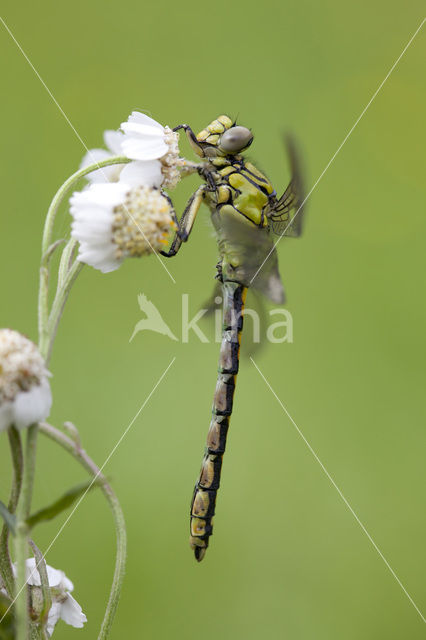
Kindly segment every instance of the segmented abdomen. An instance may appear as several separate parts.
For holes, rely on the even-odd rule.
[[[215,509],[216,497],[219,488],[223,454],[225,450],[230,417],[232,412],[234,390],[239,364],[239,356],[240,340],[243,323],[243,311],[247,288],[236,282],[224,281],[223,286],[223,329],[217,381],[212,410],[212,418],[207,438],[207,446],[199,478],[196,484],[191,505],[190,538],[190,544],[197,560],[201,561],[205,554],[212,531],[212,521]]]

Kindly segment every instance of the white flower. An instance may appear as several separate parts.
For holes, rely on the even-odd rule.
[[[82,628],[87,619],[86,615],[82,611],[81,607],[71,594],[74,589],[74,585],[67,577],[63,571],[54,568],[46,564],[47,575],[52,599],[52,605],[49,611],[46,627],[46,630],[50,637],[54,630],[56,623],[61,619],[66,623],[76,628]],[[31,592],[31,587],[41,587],[41,582],[39,572],[34,558],[30,558],[26,560],[26,580]],[[16,563],[13,567],[14,574],[16,577]]]
[[[141,163],[151,162],[156,164],[163,177],[162,183],[164,187],[174,188],[181,177],[177,168],[180,164],[178,143],[179,135],[167,126],[163,126],[148,116],[134,110],[126,122],[120,125],[125,134],[121,144],[124,155]]]
[[[46,368],[44,361],[35,344],[18,332],[8,329],[0,329],[0,431],[12,425],[21,429],[46,418],[50,412],[52,401],[50,386],[48,380],[49,373]]]
[[[123,132],[111,130],[106,130],[103,136],[105,144],[108,150],[104,149],[90,149],[83,158],[80,165],[80,169],[84,168],[90,165],[107,159],[114,156],[118,156],[122,155],[122,150],[121,146],[124,136]],[[120,164],[103,167],[88,174],[85,176],[89,182],[114,182],[118,181],[122,170],[125,165]]]
[[[164,247],[170,232],[175,228],[169,202],[159,190],[144,186],[132,186],[132,172],[135,179],[134,184],[138,184],[138,163],[131,163],[123,171],[128,170],[126,174],[127,183],[122,182],[105,184],[93,184],[83,191],[74,193],[70,200],[70,212],[74,219],[72,225],[72,236],[80,242],[78,259],[105,273],[117,269],[125,257],[146,255]]]

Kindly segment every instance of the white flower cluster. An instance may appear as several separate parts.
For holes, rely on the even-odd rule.
[[[35,344],[18,332],[8,329],[0,329],[0,431],[13,425],[20,429],[27,427],[31,424],[45,419],[49,415],[52,402],[51,390],[48,380],[49,373],[46,368],[44,361]]]
[[[89,186],[81,192],[75,192],[70,200],[70,212],[73,217],[72,235],[80,244],[78,259],[105,273],[117,269],[126,256],[141,256],[164,248],[170,233],[176,228],[169,200],[160,192],[161,188],[174,188],[180,178],[179,165],[178,134],[142,113],[134,111],[121,126],[122,131],[105,131],[104,140],[108,150],[94,149],[88,152],[83,159],[81,168],[117,155],[123,155],[134,161],[127,164],[104,167],[88,174]]]
[[[67,577],[63,571],[55,569],[49,565],[46,565],[48,581],[51,593],[52,604],[48,614],[46,630],[50,638],[57,622],[61,619],[66,623],[76,628],[82,628],[87,619],[86,615],[82,611],[81,607],[71,594],[74,588],[73,584]],[[41,585],[40,576],[34,558],[30,558],[26,560],[26,579],[30,589],[30,597],[32,588],[39,588]],[[0,577],[0,591],[6,594],[6,591]],[[16,565],[13,565],[13,571],[16,577]]]

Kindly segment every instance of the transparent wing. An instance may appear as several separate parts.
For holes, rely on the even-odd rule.
[[[304,193],[301,164],[298,149],[292,137],[286,136],[285,142],[289,158],[292,178],[290,182],[283,194],[272,206],[268,215],[271,230],[278,236],[298,237],[302,232],[304,212]]]
[[[220,220],[222,238],[226,237],[228,244],[232,249],[233,254],[238,256],[239,267],[235,276],[235,280],[246,286],[255,288],[273,302],[281,305],[284,301],[284,292],[279,273],[277,253],[268,227],[258,227],[244,220],[242,216],[238,217],[224,216]]]

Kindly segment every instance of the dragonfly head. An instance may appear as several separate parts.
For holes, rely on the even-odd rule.
[[[198,133],[194,140],[190,141],[196,153],[202,157],[211,158],[233,155],[240,153],[251,145],[253,141],[253,134],[248,128],[238,125],[225,115],[221,115],[204,129]]]

